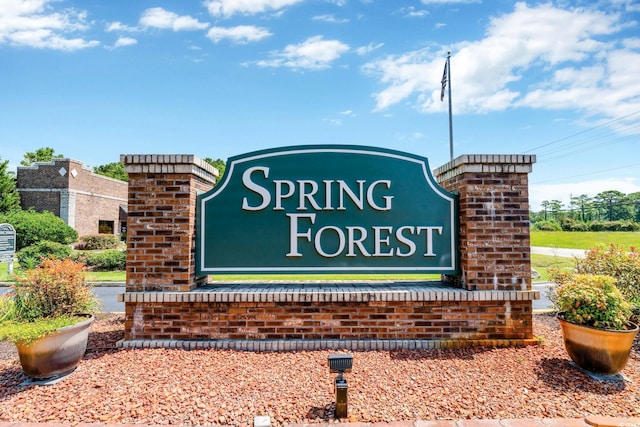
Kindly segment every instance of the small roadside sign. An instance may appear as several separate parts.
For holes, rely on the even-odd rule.
[[[0,224],[0,261],[7,262],[12,262],[14,258],[16,247],[16,232],[13,226],[4,222],[3,224]]]

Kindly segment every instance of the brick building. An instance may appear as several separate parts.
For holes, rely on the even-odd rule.
[[[80,236],[103,233],[119,235],[126,226],[126,214],[128,183],[96,174],[81,162],[73,159],[55,159],[51,162],[36,163],[30,167],[17,167],[17,188],[20,194],[22,209],[32,208],[39,212],[47,210],[63,219],[66,223],[77,231]]]

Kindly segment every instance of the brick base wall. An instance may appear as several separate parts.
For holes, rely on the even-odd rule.
[[[195,218],[197,193],[211,188],[215,181],[211,167],[192,155],[123,155],[122,159],[129,174],[129,200],[127,268],[127,293],[122,296],[126,310],[124,347],[207,347],[249,350],[295,350],[317,348],[385,349],[394,348],[432,348],[444,346],[485,346],[524,345],[533,343],[532,318],[532,300],[539,298],[539,292],[531,290],[528,218],[528,194],[527,175],[535,158],[531,156],[463,156],[438,169],[435,174],[442,187],[459,193],[460,250],[462,274],[449,281],[454,286],[396,283],[389,285],[355,283],[286,285],[271,283],[235,286],[225,283],[205,286],[204,279],[195,275]]]
[[[148,346],[151,341],[157,346],[197,345],[201,347],[239,348],[244,349],[297,350],[313,348],[401,348],[432,348],[444,346],[486,346],[525,345],[533,343],[531,300],[539,295],[536,291],[472,292],[444,286],[436,282],[429,285],[393,282],[389,284],[336,284],[275,285],[277,289],[267,290],[273,284],[237,285],[210,285],[197,292],[185,293],[126,293],[125,343],[129,346]],[[278,341],[286,341],[285,349],[278,347]]]

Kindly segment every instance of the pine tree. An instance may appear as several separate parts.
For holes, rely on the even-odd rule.
[[[0,158],[0,213],[4,213],[21,208],[20,207],[20,198],[16,186],[16,181],[13,173],[8,170],[9,161],[2,161]]]

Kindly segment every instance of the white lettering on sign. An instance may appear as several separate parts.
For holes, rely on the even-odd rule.
[[[247,197],[243,197],[242,209],[248,211],[258,211],[266,209],[271,206],[273,201],[272,211],[284,210],[283,201],[290,199],[297,195],[297,211],[304,211],[310,210],[320,211],[347,210],[347,206],[351,205],[360,210],[364,210],[365,204],[372,209],[380,211],[388,211],[392,209],[393,196],[387,194],[378,199],[375,198],[376,188],[382,188],[391,189],[391,180],[379,180],[367,185],[367,180],[357,180],[353,187],[343,180],[322,180],[324,197],[318,194],[321,186],[316,181],[300,179],[295,181],[285,180],[275,180],[271,181],[273,188],[269,189],[252,180],[253,175],[260,176],[264,179],[268,179],[270,170],[268,167],[256,166],[246,170],[241,177],[244,187],[257,195],[261,201],[256,205],[252,205]],[[334,194],[338,195],[338,207],[334,208],[332,203]]]
[[[197,274],[226,273],[342,272],[393,273],[401,271],[447,273],[458,273],[456,224],[457,210],[456,195],[443,190],[430,174],[427,159],[409,154],[369,147],[341,146],[307,146],[258,151],[230,159],[221,182],[207,193],[197,195]]]
[[[242,174],[242,182],[245,188],[254,194],[253,200],[258,202],[252,204],[247,196],[242,199],[242,209],[246,211],[260,211],[270,208],[274,211],[284,211],[283,201],[291,200],[297,203],[296,211],[307,211],[312,210],[317,213],[286,213],[289,220],[289,250],[286,257],[303,257],[302,246],[310,246],[314,252],[325,258],[333,258],[342,255],[349,257],[411,257],[421,250],[424,257],[435,257],[433,242],[436,234],[442,236],[443,226],[421,226],[407,225],[399,227],[380,225],[367,228],[360,226],[343,226],[327,225],[314,229],[318,213],[324,211],[345,211],[348,206],[361,211],[368,207],[377,211],[391,211],[394,196],[388,193],[392,186],[391,180],[379,180],[369,183],[365,180],[356,180],[351,186],[346,181],[327,179],[319,183],[310,179],[268,181],[270,171],[270,167],[256,166],[248,169]],[[338,207],[333,206],[334,195],[337,195]],[[265,181],[265,185],[258,183],[258,179]],[[380,198],[379,192],[387,190]],[[367,247],[373,248],[373,252],[368,251]],[[379,189],[377,198],[375,192]]]

